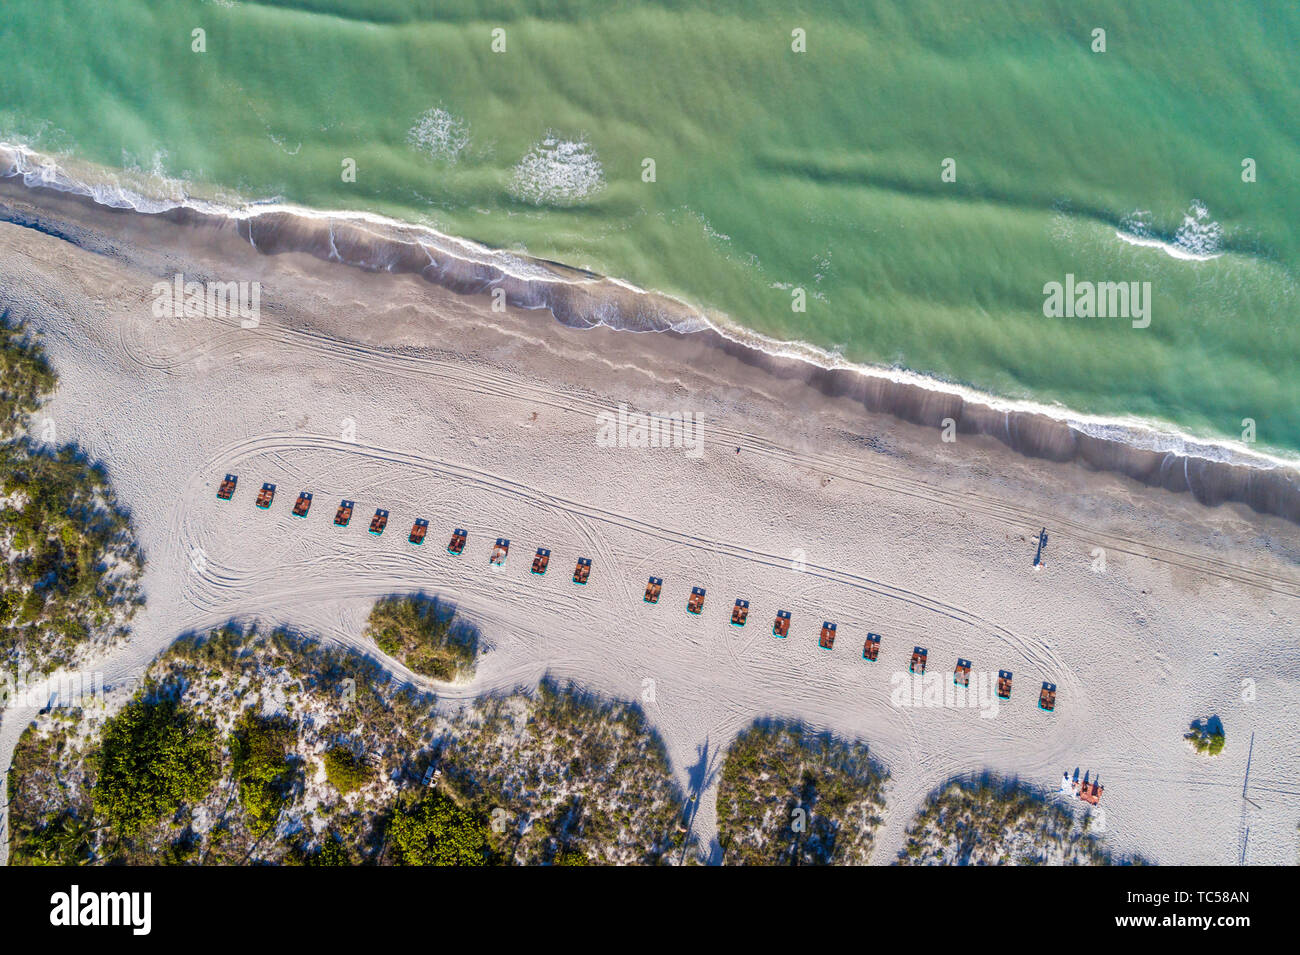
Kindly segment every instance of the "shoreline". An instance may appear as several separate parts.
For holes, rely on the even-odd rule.
[[[939,430],[949,418],[957,434],[992,438],[1019,455],[1118,474],[1148,486],[1190,495],[1203,505],[1244,504],[1256,512],[1300,523],[1300,463],[1129,421],[1099,418],[1034,404],[1000,399],[915,373],[842,362],[810,344],[778,342],[745,329],[719,324],[683,301],[580,269],[496,250],[420,226],[363,213],[330,213],[273,203],[249,205],[239,211],[203,201],[146,200],[157,208],[141,210],[119,187],[114,203],[87,184],[68,177],[52,160],[33,165],[38,153],[0,142],[0,219],[49,233],[89,249],[97,215],[154,217],[188,229],[233,233],[264,256],[297,253],[362,270],[412,276],[461,296],[486,295],[499,288],[508,307],[548,311],[559,324],[574,328],[606,327],[617,331],[656,332],[693,340],[774,378],[808,386],[829,397],[850,399],[868,412]],[[79,214],[59,219],[64,202]],[[16,209],[10,199],[30,208]]]
[[[555,677],[619,700],[643,700],[683,786],[703,778],[754,718],[788,718],[869,745],[892,775],[877,861],[888,861],[905,843],[904,824],[935,788],[953,774],[997,772],[1055,788],[1066,765],[1099,772],[1107,783],[1108,846],[1163,862],[1236,861],[1240,773],[1251,734],[1259,784],[1280,789],[1295,771],[1292,684],[1270,685],[1267,706],[1241,700],[1240,686],[1285,657],[1299,580],[1300,536],[1293,525],[1234,507],[1212,510],[1116,476],[1016,455],[988,437],[941,444],[934,432],[764,373],[698,335],[629,336],[606,328],[568,328],[540,311],[492,311],[488,296],[458,296],[416,276],[342,268],[311,254],[260,255],[232,226],[205,228],[100,208],[51,194],[9,199],[0,183],[0,204],[26,225],[0,224],[1,261],[11,314],[38,334],[61,381],[42,414],[107,469],[146,555],[142,606],[127,642],[79,664],[114,687],[137,677],[177,635],[253,619],[385,659],[364,631],[374,600],[396,593],[436,593],[485,634],[488,647],[471,682],[439,685],[397,668],[398,678],[452,705]],[[989,719],[973,708],[896,701],[892,688],[914,645],[928,646],[937,676],[963,656],[983,675],[1015,671],[1017,695]],[[150,285],[178,270],[197,279],[239,277],[263,284],[261,325],[246,330],[233,318],[190,321],[153,316]],[[636,410],[692,410],[705,422],[703,459],[679,451],[602,447],[597,420],[623,401]],[[1251,862],[1292,860],[1296,800],[1273,798],[1251,825]],[[1187,718],[1217,712],[1236,741],[1221,762],[1198,761],[1182,740]],[[383,537],[332,526],[332,506],[342,497],[393,513]],[[717,834],[715,781],[701,790],[696,824],[706,844]],[[34,709],[14,704],[0,725],[0,764]],[[575,588],[564,572],[579,555],[595,559],[590,585]],[[533,546],[551,547],[553,572],[542,579],[527,572]],[[402,533],[417,516],[430,520],[431,546],[412,547]],[[1044,524],[1052,534],[1047,567],[1033,570],[1033,537]],[[1039,679],[1061,688],[1053,716],[1033,705]],[[865,631],[885,635],[878,663],[864,662],[859,648]],[[297,489],[313,490],[317,503],[306,521],[289,513]],[[771,638],[766,626],[779,607],[794,614],[787,639]],[[465,554],[454,558],[440,546],[456,526],[470,530]],[[503,573],[488,569],[492,540],[514,541]],[[234,503],[218,502],[215,483],[226,472],[241,476]],[[1209,820],[1194,847],[1178,822],[1191,812]],[[259,481],[281,488],[269,512],[252,506]],[[664,578],[664,599],[654,607],[641,600],[648,575]],[[752,602],[748,627],[728,625],[732,598]],[[840,641],[829,651],[817,641],[823,619],[840,623]],[[684,609],[691,586],[709,593],[701,617]]]

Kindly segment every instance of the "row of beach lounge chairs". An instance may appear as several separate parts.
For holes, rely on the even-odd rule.
[[[693,586],[687,599],[686,610],[693,615],[702,615],[706,596],[705,587]],[[497,538],[490,553],[489,564],[494,567],[504,566],[510,547],[509,539]],[[738,628],[746,626],[750,608],[749,600],[737,598],[732,609],[730,624]],[[792,620],[791,611],[777,610],[772,628],[773,636],[784,639],[788,636]],[[650,576],[642,598],[646,604],[658,604],[664,587],[663,578]],[[862,658],[872,663],[878,659],[882,637],[875,633],[867,633],[863,647]],[[910,656],[909,671],[916,675],[924,675],[929,651],[917,645]],[[1039,709],[1052,712],[1056,703],[1056,684],[1043,682],[1038,702]],[[968,688],[972,666],[971,661],[959,657],[953,675],[953,684]],[[532,562],[531,573],[539,576],[546,575],[551,556],[550,549],[538,547]],[[343,498],[335,513],[334,525],[347,528],[352,518],[355,502]],[[592,568],[592,559],[579,556],[572,579],[575,584],[587,585]],[[453,556],[462,555],[468,539],[468,531],[456,527],[446,550]],[[837,623],[824,620],[819,637],[819,647],[833,649],[837,633]],[[1013,673],[1007,670],[999,670],[996,695],[1003,700],[1011,699]],[[234,497],[238,477],[227,473],[219,487],[217,498],[227,502]],[[296,517],[306,518],[312,505],[312,494],[303,490],[298,496],[291,513]],[[276,492],[275,484],[263,483],[255,502],[257,508],[270,509]],[[416,519],[408,536],[409,543],[423,545],[429,526],[428,520]],[[387,524],[389,511],[377,508],[368,528],[372,535],[381,536]]]

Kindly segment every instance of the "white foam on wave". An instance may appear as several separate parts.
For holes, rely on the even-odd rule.
[[[1257,468],[1300,468],[1300,455],[1284,456],[1259,450],[1244,443],[1218,437],[1199,436],[1183,431],[1166,421],[1129,415],[1100,416],[1079,412],[1059,404],[1006,398],[898,366],[890,367],[866,365],[848,360],[836,351],[803,341],[779,340],[739,325],[722,316],[712,315],[706,321],[710,328],[729,340],[778,358],[801,361],[829,370],[849,370],[864,376],[917,387],[928,391],[960,397],[963,401],[981,405],[1009,414],[1037,414],[1061,422],[1088,436],[1122,443],[1140,449]]]
[[[575,204],[593,196],[605,187],[603,168],[593,148],[585,139],[566,140],[549,131],[545,138],[532,146],[516,166],[509,187],[510,194],[516,198],[535,205],[565,206]]]
[[[470,135],[468,123],[441,107],[434,107],[422,114],[408,132],[407,143],[434,160],[455,164],[470,143]]]
[[[1004,398],[900,367],[883,367],[852,362],[834,352],[808,342],[776,339],[743,326],[723,314],[705,311],[672,295],[646,290],[624,280],[606,276],[561,276],[537,262],[430,228],[367,212],[318,210],[273,200],[230,206],[185,195],[182,199],[149,198],[127,190],[105,169],[106,181],[93,184],[68,173],[53,159],[22,146],[0,141],[0,178],[19,175],[27,186],[40,186],[84,196],[111,207],[156,214],[180,207],[239,220],[282,212],[315,220],[342,220],[359,229],[369,223],[384,230],[371,233],[377,237],[421,246],[433,263],[436,253],[491,266],[518,279],[574,285],[592,285],[606,283],[679,306],[682,314],[668,329],[681,334],[710,330],[731,341],[778,358],[802,361],[821,368],[852,371],[858,374],[948,394],[1004,412],[1040,414],[1062,422],[1086,434],[1145,449],[1246,466],[1300,468],[1300,456],[1282,457],[1227,439],[1201,437],[1181,431],[1165,421],[1128,416],[1103,416],[1080,413],[1060,405]],[[599,316],[599,324],[618,329],[618,315]]]
[[[1116,234],[1122,240],[1136,246],[1157,248],[1174,258],[1189,261],[1209,261],[1222,256],[1223,230],[1221,224],[1210,218],[1207,207],[1199,201],[1192,201],[1172,241],[1167,241],[1155,235],[1147,220],[1149,210],[1136,210],[1122,220]]]

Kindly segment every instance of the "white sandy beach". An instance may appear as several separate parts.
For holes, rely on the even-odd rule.
[[[912,814],[934,788],[956,774],[998,771],[1055,791],[1064,769],[1101,778],[1107,848],[1174,864],[1295,864],[1300,809],[1300,527],[1232,504],[1215,508],[1114,475],[1020,457],[990,439],[961,435],[956,441],[774,377],[685,337],[564,328],[544,312],[492,312],[488,295],[457,296],[413,277],[367,272],[294,254],[263,256],[238,239],[122,212],[84,220],[114,251],[97,255],[40,231],[0,222],[0,304],[39,333],[61,380],[56,398],[37,415],[105,464],[146,553],[145,597],[129,644],[85,665],[116,684],[135,676],[178,634],[254,617],[378,653],[359,635],[375,597],[419,589],[453,601],[491,647],[471,684],[430,686],[448,701],[535,683],[546,671],[617,698],[643,700],[684,787],[704,782],[696,828],[706,852],[714,841],[714,778],[730,740],[759,716],[791,717],[868,742],[892,776],[875,862],[893,860]],[[972,709],[894,706],[891,677],[905,670],[913,645],[929,648],[929,670],[948,677],[958,656],[972,659],[976,675],[1014,670],[1014,697],[989,718]],[[195,279],[261,281],[261,324],[247,330],[235,319],[155,319],[151,288],[179,271]],[[630,410],[699,413],[705,432],[704,454],[598,446],[597,414]],[[1218,714],[1229,737],[1222,757],[1198,758],[1181,738],[1190,720]],[[0,723],[0,764],[6,765],[32,709],[20,700]],[[512,541],[505,568],[490,571],[487,554],[495,537]],[[1033,537],[1045,525],[1050,536],[1045,569],[1033,571]],[[527,569],[537,546],[552,549],[550,573],[538,579]],[[777,608],[793,611],[790,637],[778,641],[769,632]],[[1042,680],[1059,686],[1055,713],[1035,707]],[[331,525],[340,498],[358,502],[350,528]],[[595,561],[588,587],[568,580],[579,555]],[[867,631],[884,635],[878,663],[861,659]],[[382,538],[365,533],[375,507],[392,511]],[[462,557],[444,551],[453,526],[470,531]],[[648,575],[665,578],[658,606],[640,599]],[[269,513],[252,504],[262,481],[279,487]],[[747,627],[727,624],[736,597],[751,601]],[[431,521],[425,547],[405,540],[415,517]],[[684,610],[692,585],[708,589],[700,618]],[[315,494],[305,522],[289,515],[299,490]],[[233,502],[214,498],[224,473],[240,476]],[[816,645],[822,620],[839,624],[833,651]]]

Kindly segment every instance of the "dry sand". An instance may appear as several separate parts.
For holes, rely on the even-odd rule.
[[[132,678],[177,635],[239,618],[282,624],[378,654],[360,635],[375,597],[419,589],[455,602],[491,646],[471,684],[431,686],[447,701],[535,683],[546,671],[619,699],[642,700],[684,786],[705,785],[695,828],[713,857],[715,780],[729,741],[758,716],[792,717],[869,743],[893,776],[875,862],[890,862],[924,796],[953,775],[993,770],[1054,791],[1064,769],[1101,777],[1107,847],[1170,863],[1294,864],[1300,815],[1300,667],[1295,620],[1300,584],[1300,528],[1234,504],[1209,509],[1190,498],[1077,466],[1022,458],[991,439],[961,434],[956,442],[755,368],[693,337],[565,328],[542,312],[492,312],[488,295],[458,296],[408,275],[367,272],[298,254],[261,255],[235,235],[133,214],[90,210],[48,195],[2,196],[10,222],[0,222],[0,304],[39,332],[62,383],[39,416],[106,465],[146,552],[145,595],[129,644],[85,665],[113,685]],[[929,648],[929,670],[948,676],[960,655],[980,674],[1014,670],[1014,697],[989,718],[970,708],[895,706],[890,692],[915,643]],[[192,279],[261,281],[261,325],[245,330],[236,319],[155,319],[151,287],[180,271]],[[625,402],[633,411],[699,413],[707,440],[703,454],[598,447],[596,416]],[[1220,715],[1229,741],[1218,759],[1195,756],[1180,738],[1192,718]],[[32,708],[16,700],[0,724],[0,765],[7,765]],[[1033,538],[1044,524],[1051,537],[1044,570],[1032,570]],[[498,535],[512,540],[505,568],[490,571],[487,552]],[[341,497],[358,502],[351,528],[334,528],[332,514]],[[769,630],[778,607],[794,612],[790,637],[778,641]],[[1059,685],[1055,714],[1034,706],[1043,679]],[[217,502],[215,488],[227,470],[241,478],[234,501]],[[569,582],[577,556],[595,559],[589,586]],[[554,552],[544,579],[527,572],[536,546]],[[471,532],[461,558],[443,550],[454,525]],[[269,513],[252,505],[261,481],[279,485]],[[392,511],[382,539],[365,533],[376,506]],[[884,635],[878,663],[861,659],[867,630]],[[702,617],[684,611],[691,585],[708,588]],[[752,602],[744,629],[727,625],[735,597]],[[648,575],[666,580],[658,606],[640,600]],[[288,513],[301,489],[316,495],[305,522]],[[822,619],[840,625],[833,651],[816,645]],[[431,521],[424,548],[405,541],[415,517]]]

